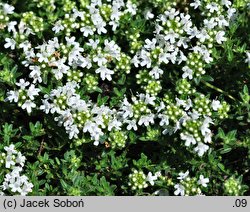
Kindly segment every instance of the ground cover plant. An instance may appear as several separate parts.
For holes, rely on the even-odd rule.
[[[0,195],[7,195],[183,195],[249,195],[250,177],[249,173],[250,163],[250,78],[250,20],[250,3],[246,0],[174,0],[22,0],[0,0]]]

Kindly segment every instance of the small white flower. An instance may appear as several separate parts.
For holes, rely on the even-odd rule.
[[[21,89],[25,89],[30,83],[29,82],[24,80],[25,79],[20,79],[18,83],[15,84],[21,88]]]
[[[150,122],[152,124],[154,124],[154,115],[152,114],[148,114],[150,115],[142,115],[139,120],[138,123],[138,125],[142,126],[140,125],[149,126]]]
[[[81,30],[79,31],[83,32],[84,37],[88,37],[89,35],[93,35],[94,33],[91,27],[90,26],[86,26],[79,29]]]
[[[14,101],[14,102],[18,102],[19,94],[19,92],[17,91],[9,91],[7,94],[8,97],[5,99],[11,102]]]
[[[19,44],[19,48],[22,48],[24,52],[27,52],[31,47],[31,43],[30,42],[26,40],[26,41],[23,42]]]
[[[191,7],[195,7],[193,8],[196,9],[200,6],[201,6],[201,1],[199,0],[194,0],[194,2],[190,4]]]
[[[163,74],[163,70],[156,66],[149,72],[149,75],[155,78],[155,79],[159,79],[162,74]]]
[[[8,32],[12,32],[10,31],[15,32],[16,32],[15,25],[18,23],[16,21],[12,21],[8,23]]]
[[[28,113],[31,113],[33,107],[34,109],[36,106],[37,105],[30,100],[26,100],[24,104],[23,104],[21,108],[24,109],[26,109]]]
[[[180,184],[176,184],[174,187],[176,190],[174,192],[175,195],[179,195],[180,194],[182,196],[186,195],[185,194],[185,187],[184,186]]]
[[[218,44],[223,44],[221,43],[227,40],[225,36],[224,38],[225,32],[223,31],[219,31],[216,35],[216,37],[215,37]]]
[[[221,0],[222,5],[225,5],[228,9],[230,7],[232,3],[228,0]]]
[[[40,91],[40,89],[39,88],[35,88],[35,85],[33,84],[32,83],[27,92],[27,94],[31,100],[34,100],[34,96],[37,96]]]
[[[8,155],[16,154],[18,152],[15,150],[15,146],[12,144],[8,146],[5,146],[4,149],[6,151]]]
[[[111,70],[103,66],[102,66],[99,68],[94,72],[99,73],[100,73],[101,79],[103,80],[107,79],[109,81],[113,80],[112,79],[111,75],[114,74],[114,71]]]
[[[207,4],[206,9],[210,10],[208,11],[212,13],[216,11],[220,11],[219,10],[218,4],[217,4],[213,2],[209,4]]]
[[[169,117],[167,115],[163,114],[159,114],[158,116],[161,120],[159,124],[161,126],[168,126],[169,124]]]
[[[183,179],[187,178],[188,174],[189,176],[189,171],[188,169],[185,173],[181,172],[179,173],[179,177],[177,177],[177,179],[181,180],[185,180]]]
[[[185,141],[185,146],[190,146],[190,144],[194,144],[192,145],[196,144],[196,140],[195,139],[192,135],[181,133],[180,135],[181,139]]]
[[[194,151],[197,152],[198,152],[198,154],[200,157],[204,155],[204,154],[209,148],[209,146],[204,144],[200,142],[201,143],[198,143],[197,147],[194,148]]]
[[[154,185],[154,181],[158,179],[158,176],[156,175],[152,175],[152,174],[150,171],[147,176],[146,181],[147,181],[153,186]]]
[[[144,16],[146,20],[153,19],[154,17],[154,15],[151,10],[146,10],[144,14]]]
[[[221,102],[217,100],[213,100],[211,105],[214,111],[215,110],[216,111],[222,107],[221,103],[219,103]]]
[[[57,21],[52,29],[52,32],[53,30],[56,34],[61,31],[65,29],[64,28],[60,20],[58,21]]]
[[[133,128],[134,131],[137,131],[138,127],[137,128],[136,121],[134,120],[125,120],[125,123],[129,124],[127,126],[127,130],[129,130],[129,131]]]
[[[42,110],[47,114],[48,114],[52,106],[51,105],[48,101],[49,100],[42,100],[42,105],[40,106],[40,110]]]
[[[204,41],[210,38],[210,36],[208,34],[206,29],[202,29],[196,36],[200,41],[200,42],[204,43],[202,42],[206,42]]]
[[[15,49],[16,41],[14,39],[6,38],[5,37],[6,44],[5,42],[4,48],[11,48],[11,50],[14,50]]]
[[[14,9],[15,9],[13,6],[6,3],[4,4],[3,5],[3,10],[4,14],[13,14],[14,13]]]
[[[204,178],[204,176],[202,175],[199,176],[198,184],[202,185],[203,187],[207,187],[207,183],[209,183],[209,178]]]
[[[29,74],[29,77],[33,78],[33,83],[36,83],[38,81],[40,84],[42,81],[40,67],[38,66],[32,66],[28,67],[31,68],[29,69],[33,71]]]
[[[148,94],[147,94],[144,96],[142,97],[146,99],[144,100],[146,104],[155,105],[155,102],[153,102],[157,99],[156,98],[155,96],[151,96]],[[142,98],[141,96],[140,98]]]
[[[246,52],[246,56],[245,63],[248,63],[248,66],[250,66],[250,52]]]
[[[16,163],[19,163],[23,168],[26,159],[25,156],[22,155],[20,151],[19,153],[18,151],[16,159]]]
[[[184,79],[188,77],[190,80],[193,78],[193,73],[192,69],[191,69],[187,66],[185,66],[181,69],[185,72],[182,74],[182,78],[184,78]]]
[[[69,139],[76,138],[78,138],[79,130],[77,126],[75,125],[70,125],[72,126],[67,126],[66,129],[66,131],[69,135]]]
[[[99,39],[95,40],[91,39],[90,38],[88,43],[86,43],[87,45],[92,47],[92,49],[96,49],[97,48],[99,43]]]
[[[145,41],[146,45],[143,46],[148,50],[156,49],[155,48],[155,46],[157,41],[154,37],[151,42],[149,39],[146,39]]]

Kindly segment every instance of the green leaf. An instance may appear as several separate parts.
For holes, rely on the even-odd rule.
[[[221,154],[225,154],[230,152],[232,149],[231,147],[224,147],[220,152]]]

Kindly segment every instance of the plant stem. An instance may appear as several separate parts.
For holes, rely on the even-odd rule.
[[[233,100],[236,101],[236,97],[235,99],[233,96],[219,88],[203,80],[201,80],[202,83],[206,85],[206,86],[211,88],[223,94]]]

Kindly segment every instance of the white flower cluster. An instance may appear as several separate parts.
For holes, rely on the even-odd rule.
[[[75,28],[80,30],[83,34],[84,37],[88,37],[94,35],[94,33],[101,34],[107,34],[107,25],[111,25],[114,32],[119,26],[120,17],[128,13],[132,15],[132,16],[136,14],[137,6],[129,0],[125,3],[123,0],[119,0],[107,1],[111,4],[102,4],[102,1],[96,0],[92,0],[90,4],[87,7],[87,11],[80,11],[75,7],[72,14],[65,14],[65,18],[69,20],[70,24],[64,23],[60,20],[56,22],[54,27],[52,29],[56,34],[65,29],[67,35],[69,35],[71,30]]]
[[[54,114],[56,120],[60,126],[64,126],[71,140],[87,136],[97,145],[103,141],[102,137],[113,130],[136,130],[140,127],[146,127],[157,124],[161,127],[164,135],[181,131],[180,138],[184,141],[186,146],[195,145],[194,150],[201,157],[209,148],[208,143],[212,143],[212,133],[209,127],[213,123],[212,110],[219,113],[223,105],[217,100],[211,101],[203,95],[198,93],[192,96],[180,94],[176,99],[159,101],[158,94],[162,88],[163,76],[168,68],[162,68],[170,63],[180,66],[182,80],[191,81],[205,73],[205,65],[212,62],[211,49],[214,45],[221,45],[225,40],[225,28],[229,26],[232,15],[235,11],[227,1],[212,3],[197,0],[190,5],[196,8],[201,8],[206,18],[200,27],[195,26],[189,14],[181,13],[174,8],[170,8],[156,18],[155,30],[153,39],[146,39],[144,45],[132,56],[124,53],[113,39],[101,39],[100,34],[107,33],[107,23],[112,26],[114,32],[119,25],[119,20],[126,14],[134,17],[137,10],[136,5],[129,1],[117,0],[104,4],[99,0],[92,0],[87,7],[87,11],[81,11],[75,6],[71,12],[65,15],[65,19],[57,21],[52,30],[57,34],[65,29],[67,35],[64,40],[55,37],[38,46],[34,47],[28,37],[32,31],[22,20],[19,24],[11,21],[8,26],[8,31],[13,34],[13,38],[6,38],[5,48],[22,50],[22,64],[30,71],[29,76],[32,83],[22,78],[16,85],[20,88],[8,92],[7,100],[16,103],[30,114],[33,109],[39,109],[47,113]],[[140,70],[138,76],[138,84],[143,83],[142,87],[146,92],[131,96],[131,100],[126,96],[121,103],[114,108],[83,100],[81,93],[82,83],[88,76],[95,81],[95,74],[97,74],[96,85],[98,80],[112,83],[122,73],[129,74],[131,65]],[[83,38],[87,41],[83,44],[75,37],[70,34],[78,29],[83,33]],[[44,88],[50,76],[58,83],[57,88]],[[37,100],[40,93],[44,93],[43,88],[47,94],[42,98],[42,102],[39,106]],[[154,18],[153,14],[148,13],[147,18]],[[72,23],[69,27],[68,22]]]
[[[133,190],[146,188],[148,187],[148,183],[152,186],[154,186],[156,180],[161,176],[161,172],[156,172],[153,176],[152,172],[149,172],[147,176],[145,175],[143,171],[133,170],[131,174],[129,176],[130,182],[127,184],[132,187],[130,188]]]
[[[176,189],[174,193],[176,195],[186,196],[193,195],[205,195],[203,194],[202,193],[202,187],[206,188],[208,183],[209,183],[209,178],[206,178],[202,175],[199,176],[199,179],[195,178],[197,177],[191,178],[189,176],[189,171],[184,172],[186,173],[181,172],[179,173],[179,177],[176,178],[179,179],[180,182],[173,187]]]
[[[23,196],[24,196],[31,192],[33,187],[33,184],[28,181],[29,180],[27,176],[20,174],[23,170],[24,165],[26,158],[21,153],[16,150],[14,145],[12,144],[9,146],[4,147],[4,150],[8,153],[1,153],[1,161],[0,161],[2,164],[5,163],[5,168],[10,172],[5,175],[4,181],[0,187],[0,192],[3,196],[5,191],[11,192],[14,194],[19,194]]]

